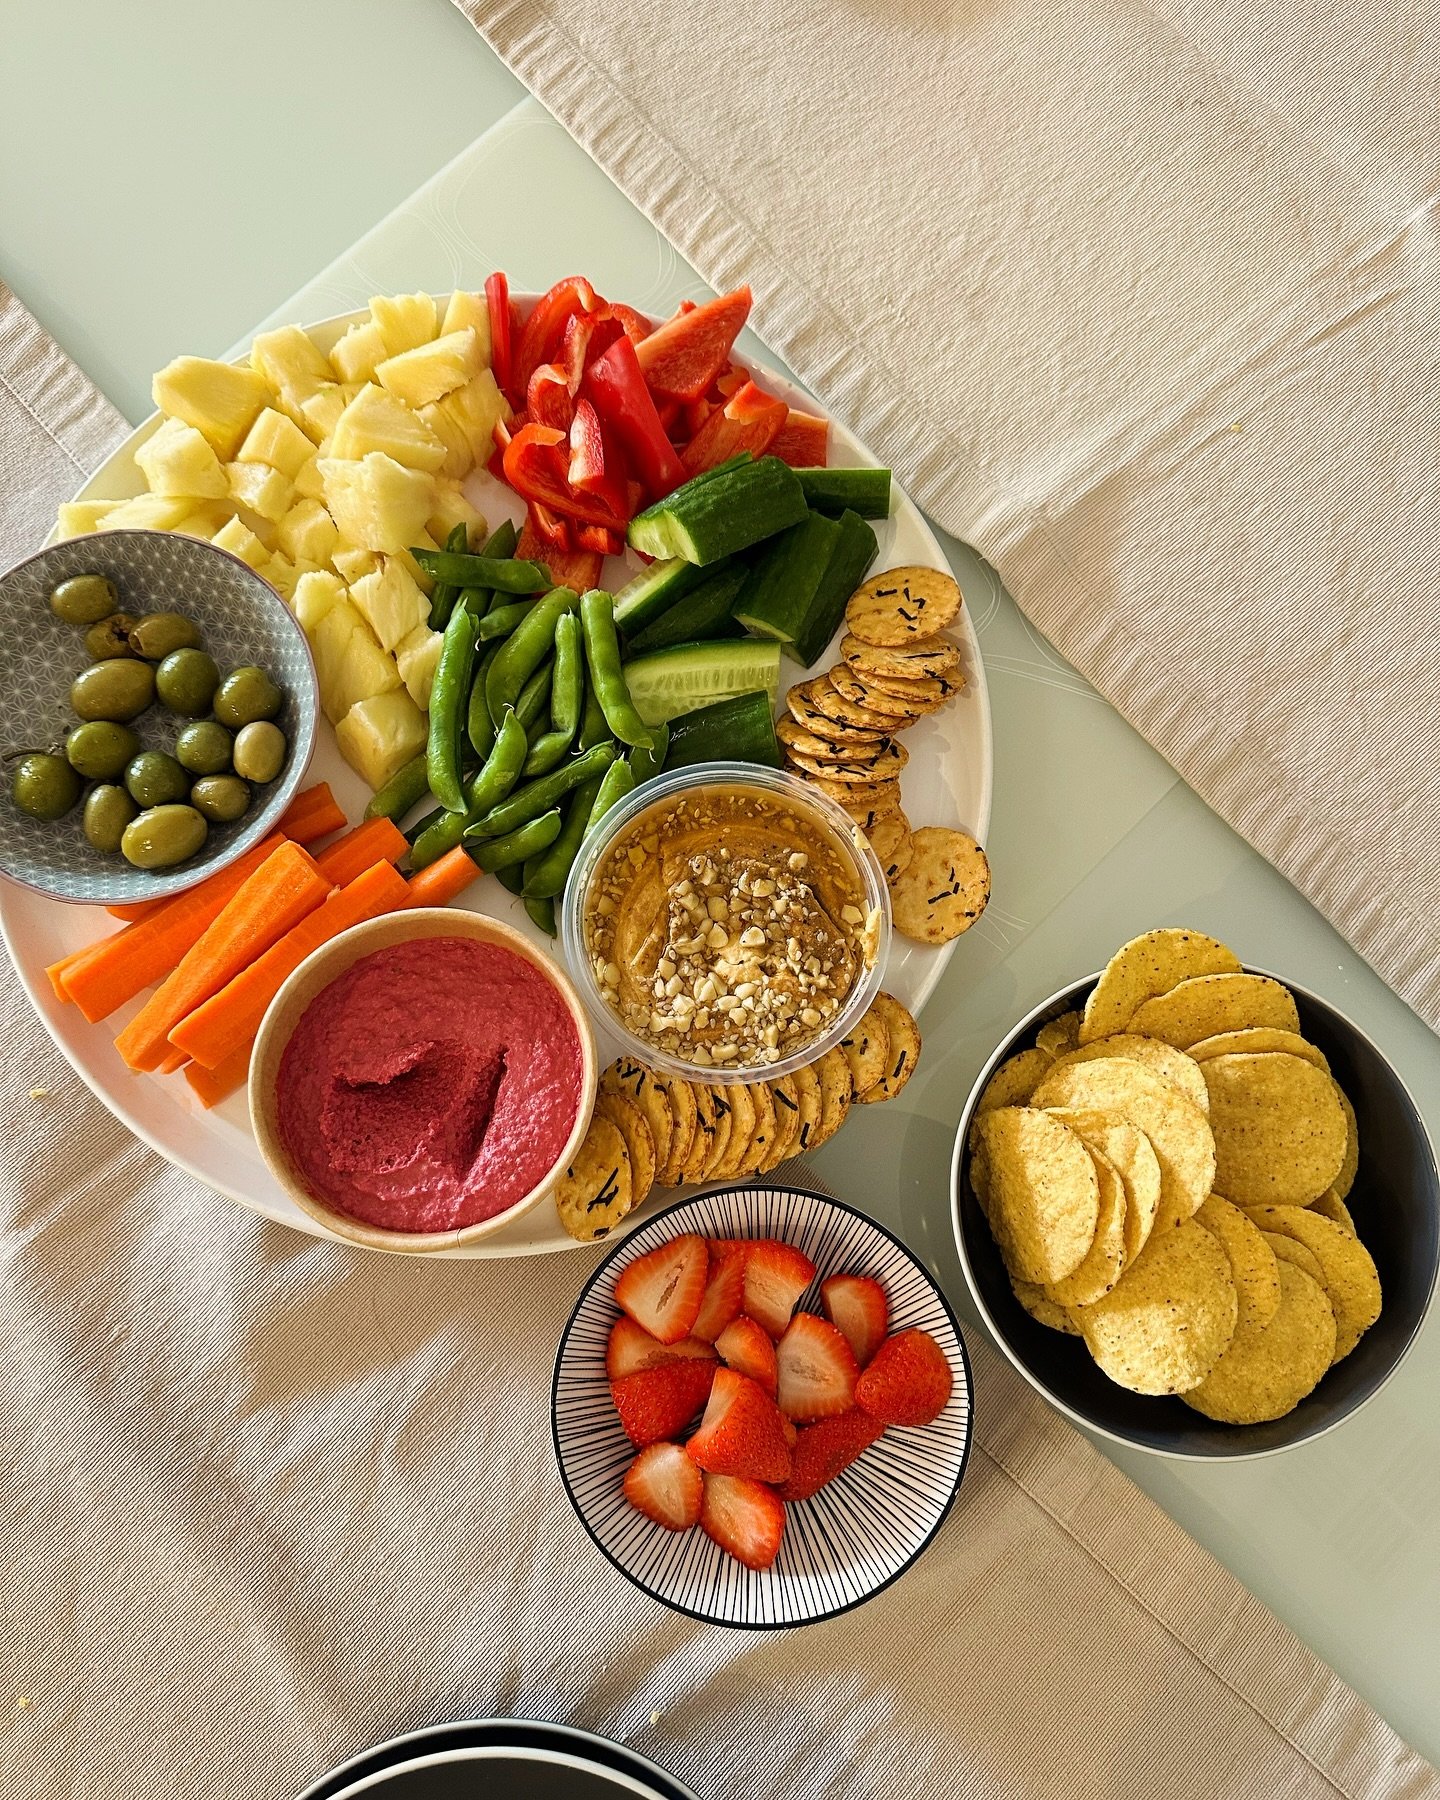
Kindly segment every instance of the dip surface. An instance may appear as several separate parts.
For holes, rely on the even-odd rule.
[[[535,966],[501,946],[442,936],[392,945],[364,957],[310,1002],[286,1046],[277,1075],[276,1118],[281,1140],[310,1189],[331,1208],[379,1228],[416,1233],[446,1232],[484,1220],[512,1206],[545,1178],[562,1152],[579,1110],[583,1062],[579,1032],[561,995]]]

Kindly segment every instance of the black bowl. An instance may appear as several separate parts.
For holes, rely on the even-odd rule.
[[[1140,1396],[1108,1380],[1078,1339],[1037,1324],[1015,1299],[1000,1255],[969,1182],[966,1140],[977,1100],[998,1063],[1033,1043],[1036,1029],[1064,1012],[1081,1007],[1099,974],[1072,984],[1034,1009],[990,1057],[967,1100],[957,1134],[952,1170],[954,1225],[959,1255],[975,1303],[1001,1348],[1031,1385],[1073,1420],[1113,1441],[1156,1454],[1200,1460],[1243,1459],[1276,1453],[1318,1437],[1341,1423],[1380,1390],[1408,1351],[1432,1300],[1440,1257],[1440,1182],[1435,1153],[1409,1092],[1374,1043],[1327,1002],[1286,981],[1297,1002],[1302,1033],[1322,1051],[1357,1113],[1360,1165],[1347,1203],[1379,1272],[1383,1296],[1382,1314],[1356,1347],[1294,1411],[1276,1421],[1242,1427],[1211,1422],[1175,1398]]]

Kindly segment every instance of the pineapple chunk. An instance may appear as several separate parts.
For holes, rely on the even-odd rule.
[[[483,291],[454,290],[448,303],[440,329],[443,335],[469,327],[475,331],[480,348],[481,359],[484,366],[490,366],[492,352],[489,310],[486,296]]]
[[[311,639],[322,706],[330,723],[335,724],[358,702],[402,685],[394,658],[382,651],[354,607],[346,599],[330,607],[319,621]]]
[[[373,319],[350,326],[332,348],[329,358],[330,368],[341,382],[366,382],[373,380],[377,366],[389,353],[378,325]]]
[[[324,571],[304,573],[297,582],[291,600],[292,609],[307,638],[312,638],[319,623],[326,613],[346,598],[345,586],[336,575]]]
[[[350,584],[380,567],[380,558],[372,551],[349,544],[341,538],[331,554],[330,561],[344,582]]]
[[[153,377],[152,396],[157,409],[199,430],[222,460],[232,459],[249,428],[270,397],[265,379],[254,371],[207,359],[184,356],[175,359]]]
[[[317,499],[301,499],[277,523],[277,543],[280,550],[293,559],[304,559],[320,565],[327,563],[339,539],[338,529],[322,504]]]
[[[416,415],[445,447],[445,459],[436,472],[443,477],[457,481],[467,476],[475,465],[468,435],[444,408],[442,403],[435,402],[417,409]]]
[[[331,379],[330,368],[317,346],[298,325],[289,325],[260,334],[252,344],[251,367],[286,404],[288,409],[297,409]]]
[[[415,534],[409,546],[395,555],[426,597],[433,591],[434,581],[419,564],[412,553],[412,549],[439,550],[439,546],[426,529]]]
[[[295,566],[291,559],[281,554],[272,552],[264,565],[264,577],[288,603],[292,600],[295,587],[299,577]]]
[[[468,327],[387,359],[376,369],[376,379],[391,393],[411,407],[417,408],[434,402],[473,379],[486,366],[475,331]]]
[[[260,462],[236,462],[225,464],[230,497],[236,504],[273,523],[284,517],[294,502],[293,484],[277,469]]]
[[[323,481],[320,474],[318,457],[312,450],[311,454],[298,470],[292,478],[297,495],[303,498],[323,500]]]
[[[427,529],[433,538],[442,544],[456,526],[464,524],[470,543],[478,542],[486,533],[486,521],[483,515],[469,502],[459,484],[442,480],[437,483],[437,499],[435,511],[427,521]]]
[[[171,531],[192,510],[194,501],[185,497],[143,494],[122,502],[110,510],[98,524],[100,530],[123,528]]]
[[[410,695],[400,687],[357,703],[336,725],[337,745],[346,760],[376,792],[426,745],[427,723]]]
[[[135,460],[153,493],[195,499],[222,499],[227,492],[226,477],[215,451],[200,431],[176,418],[166,418],[156,431],[135,453]]]
[[[238,557],[253,569],[260,569],[269,558],[269,551],[257,536],[238,518],[233,518],[214,535],[211,541],[221,548]]]
[[[267,408],[260,413],[241,446],[235,460],[240,463],[262,464],[278,470],[292,481],[314,453],[314,446],[304,432],[288,417],[272,408]]]
[[[371,316],[381,335],[387,356],[395,356],[435,338],[437,328],[437,313],[433,296],[427,293],[373,298],[369,302]]]
[[[57,536],[60,541],[91,533],[101,528],[102,522],[118,503],[110,501],[77,501],[60,505],[57,520]]]
[[[332,434],[341,414],[359,388],[334,383],[323,386],[301,405],[303,427],[316,444],[320,444]]]
[[[379,569],[362,577],[350,586],[350,600],[366,621],[384,650],[391,651],[413,630],[428,617],[428,605],[420,590],[398,558],[384,558]]]
[[[396,662],[402,679],[412,699],[422,711],[428,711],[430,693],[443,642],[443,634],[430,629],[427,624],[420,624],[395,647]]]
[[[172,529],[177,533],[210,540],[234,515],[234,508],[224,501],[208,500],[195,505]]]
[[[361,460],[322,459],[321,470],[328,507],[343,537],[368,549],[397,553],[415,542],[435,504],[435,479],[426,473],[405,467],[381,452],[370,452]]]
[[[436,403],[464,435],[469,443],[473,462],[482,465],[488,461],[495,448],[493,432],[496,422],[511,417],[511,409],[498,387],[490,370],[485,369],[466,384]]]
[[[411,409],[376,385],[363,386],[341,414],[331,435],[329,456],[356,461],[375,450],[408,467],[434,473],[445,462],[445,447]]]

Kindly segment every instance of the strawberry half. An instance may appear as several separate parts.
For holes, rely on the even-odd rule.
[[[779,1339],[788,1325],[796,1302],[814,1278],[815,1267],[808,1257],[792,1246],[776,1240],[757,1240],[750,1245],[745,1265],[743,1311],[764,1327],[773,1339]]]
[[[705,1240],[696,1234],[685,1234],[640,1257],[626,1267],[616,1283],[615,1301],[640,1327],[663,1344],[675,1343],[689,1335],[697,1318],[708,1279],[708,1253]]]
[[[784,1505],[775,1492],[758,1481],[736,1476],[706,1474],[703,1478],[704,1491],[700,1519],[701,1528],[723,1550],[753,1570],[761,1571],[771,1566],[779,1552],[785,1527]]]
[[[845,1413],[854,1405],[858,1367],[848,1342],[835,1326],[813,1314],[797,1313],[777,1346],[777,1400],[782,1411],[793,1420],[803,1422]]]
[[[656,1442],[641,1450],[626,1473],[623,1483],[624,1496],[634,1508],[659,1525],[673,1531],[685,1530],[698,1522],[703,1498],[703,1476],[681,1446],[673,1443]]]
[[[712,1473],[747,1477],[757,1481],[778,1482],[788,1478],[792,1458],[775,1401],[752,1379],[733,1370],[722,1367],[716,1371],[702,1423],[685,1447],[698,1466]]]
[[[621,1316],[612,1328],[607,1345],[606,1374],[613,1380],[681,1358],[714,1359],[715,1353],[711,1345],[690,1336],[673,1344],[664,1344],[653,1338],[626,1316]]]
[[[750,1318],[742,1316],[733,1320],[715,1341],[715,1347],[725,1364],[756,1381],[772,1398],[776,1394],[778,1377],[775,1346],[763,1328]]]
[[[946,1406],[954,1383],[951,1368],[942,1350],[928,1332],[910,1328],[886,1339],[856,1384],[856,1403],[885,1424],[919,1426],[932,1422]]]
[[[610,1381],[610,1392],[625,1433],[638,1447],[680,1434],[687,1428],[708,1397],[713,1377],[714,1364],[708,1359],[681,1358]]]
[[[709,1264],[709,1277],[691,1335],[713,1343],[738,1316],[743,1302],[745,1253],[744,1246],[734,1245],[722,1250],[712,1243]]]
[[[799,1431],[792,1458],[792,1471],[789,1478],[778,1490],[783,1500],[796,1503],[811,1497],[847,1468],[884,1433],[884,1425],[861,1409],[857,1408],[809,1425]]]
[[[820,1286],[824,1314],[844,1335],[860,1367],[864,1369],[884,1339],[888,1328],[888,1301],[883,1287],[872,1278],[847,1274],[830,1276]]]

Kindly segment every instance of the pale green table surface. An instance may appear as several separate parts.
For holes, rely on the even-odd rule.
[[[584,271],[605,291],[659,311],[704,285],[510,76],[444,0],[252,0],[243,9],[161,0],[119,9],[98,0],[11,0],[0,23],[6,102],[0,113],[0,274],[132,419],[147,413],[149,373],[178,351],[221,354],[267,318],[316,318],[396,288],[474,286],[497,265],[525,288]],[[1285,971],[1343,1007],[1391,1056],[1435,1130],[1440,1121],[1440,1061],[1435,1038],[1284,881],[1227,829],[1030,627],[990,572],[956,541],[947,541],[980,630],[995,717],[994,903],[959,951],[926,1015],[923,1068],[896,1107],[864,1110],[816,1161],[838,1192],[901,1228],[973,1322],[949,1231],[948,1170],[954,1124],[979,1065],[1017,1016],[1062,983],[1099,965],[1121,940],[1157,923],[1189,923],[1228,938],[1248,961]],[[1147,1492],[1218,1556],[1433,1761],[1440,1757],[1440,1330],[1433,1318],[1405,1365],[1369,1408],[1323,1440],[1279,1458],[1216,1469],[1108,1450]]]

